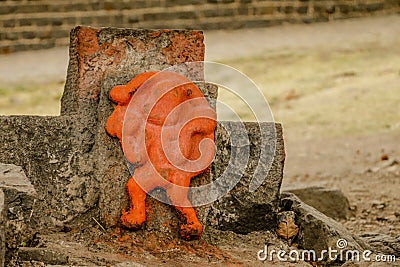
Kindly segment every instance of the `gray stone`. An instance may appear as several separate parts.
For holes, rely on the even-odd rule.
[[[6,221],[5,206],[4,194],[2,190],[0,188],[0,267],[4,267],[6,249],[5,224]]]
[[[267,123],[245,122],[243,130],[240,122],[219,122],[216,132],[215,139],[217,150],[216,158],[211,166],[213,181],[224,174],[229,179],[221,185],[222,190],[234,186],[232,190],[212,204],[208,217],[208,224],[219,230],[230,230],[239,233],[247,233],[258,230],[267,230],[275,229],[277,222],[276,218],[279,207],[279,193],[282,180],[285,155],[281,124]],[[253,192],[249,190],[256,167],[265,171],[271,166],[269,172],[261,176],[261,186]],[[260,136],[264,136],[269,141],[262,145]],[[262,157],[260,154],[262,150],[266,152]],[[274,151],[274,144],[277,146]]]
[[[313,207],[319,211],[332,218],[336,220],[343,220],[348,219],[351,215],[350,205],[348,200],[346,196],[338,189],[332,189],[321,187],[301,187],[297,188],[287,188],[282,191],[284,192],[293,193],[298,197],[305,203]]]
[[[303,202],[296,196],[290,193],[282,193],[281,198],[281,208],[286,211],[293,210],[296,214],[296,223],[300,228],[299,234],[297,239],[299,248],[307,250],[314,250],[318,258],[321,256],[321,252],[330,248],[336,250],[340,250],[344,252],[351,250],[357,250],[361,253],[366,249],[370,249],[370,247],[358,237],[350,233],[346,228],[336,221]],[[331,259],[329,259],[327,253],[325,253],[323,259],[327,263],[333,263]],[[346,245],[342,248],[337,243],[339,239],[343,239]]]
[[[18,251],[18,256],[21,261],[36,261],[41,262],[47,265],[47,264],[58,265],[64,265],[68,264],[68,256],[64,255],[63,253],[58,251],[45,248],[22,247],[21,247],[20,247]]]
[[[35,209],[36,195],[36,191],[25,175],[21,167],[10,164],[0,164],[0,190],[4,191],[5,215],[5,229],[6,245],[7,249],[6,254],[6,258],[12,257],[18,247],[24,244],[29,244],[33,239],[36,231],[33,228],[34,222],[31,221]]]
[[[367,243],[372,247],[373,247],[376,252],[382,253],[388,255],[395,255],[396,257],[400,257],[400,237],[395,238],[388,235],[383,234],[379,233],[367,233],[360,235],[361,239],[365,241]]]
[[[7,198],[14,199],[18,197],[10,194],[16,194],[20,193],[31,196],[36,196],[36,192],[33,186],[27,178],[22,168],[13,164],[4,164],[0,163],[0,187],[7,192],[11,192],[7,196]],[[9,210],[11,205],[9,201],[8,206]]]
[[[0,126],[1,130],[0,141],[2,145],[0,149],[0,162],[11,163],[21,166],[37,192],[37,202],[31,218],[32,226],[45,230],[49,230],[57,226],[61,227],[66,223],[70,223],[80,215],[93,208],[98,200],[98,184],[94,178],[93,172],[92,156],[84,145],[90,142],[85,134],[89,129],[76,127],[78,118],[73,116],[50,117],[30,116],[10,116],[8,117],[0,117]]]

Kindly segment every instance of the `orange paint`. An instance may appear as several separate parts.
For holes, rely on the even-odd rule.
[[[171,44],[167,47],[162,50],[162,52],[166,58],[167,63],[173,65],[182,63],[186,62],[203,61],[204,59],[204,49],[205,49],[203,41],[204,38],[201,32],[193,31],[186,35],[181,33],[175,32],[170,38]]]
[[[80,27],[79,30],[77,37],[78,37],[78,54],[79,52],[81,67],[84,62],[82,60],[86,58],[84,57],[89,57],[95,55],[100,49],[97,36],[98,30],[97,30],[90,28],[84,27]]]
[[[211,108],[198,87],[179,74],[170,72],[147,72],[138,75],[125,85],[115,86],[110,93],[111,100],[117,104],[114,111],[108,119],[105,126],[106,131],[112,136],[118,137],[122,146],[127,160],[139,166],[135,171],[135,176],[130,178],[126,186],[130,201],[129,211],[122,210],[121,223],[126,227],[132,229],[140,229],[146,220],[146,209],[145,205],[146,193],[156,188],[161,188],[165,190],[169,198],[179,213],[183,223],[180,228],[180,234],[183,239],[189,240],[199,238],[202,232],[202,227],[187,197],[191,178],[204,171],[208,165],[195,170],[190,170],[178,168],[170,162],[166,151],[174,151],[178,149],[170,143],[164,143],[161,136],[164,124],[168,124],[169,135],[177,136],[179,148],[184,158],[193,161],[200,159],[211,163],[214,152],[214,146],[209,147],[204,160],[199,149],[199,143],[205,139],[214,140],[214,130],[216,126],[216,112]],[[145,145],[141,151],[133,151],[129,149],[133,143],[140,139],[145,140]],[[149,116],[143,120],[145,132],[135,132],[144,114]],[[171,123],[182,118],[194,118],[183,125]],[[129,119],[123,122],[127,113],[136,115],[137,121]],[[173,110],[178,107],[183,108],[174,115]],[[128,130],[122,139],[123,126]],[[189,103],[197,103],[192,106],[180,104]],[[128,106],[131,100],[136,100],[133,105]],[[137,90],[141,90],[141,94],[135,93]],[[159,174],[151,176],[155,171]],[[160,96],[160,92],[167,92]],[[178,188],[172,185],[182,186]],[[140,185],[136,182],[140,180]]]
[[[126,42],[122,40],[118,40],[112,43],[107,42],[100,45],[97,35],[99,34],[100,30],[87,27],[80,27],[77,36],[77,48],[79,59],[79,64],[80,76],[78,82],[79,92],[78,90],[79,98],[82,102],[89,100],[97,101],[100,94],[101,82],[101,78],[103,75],[103,70],[107,66],[117,66],[121,60],[125,57]]]

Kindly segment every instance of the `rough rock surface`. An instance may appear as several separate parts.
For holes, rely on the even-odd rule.
[[[212,204],[208,218],[208,222],[212,227],[222,230],[230,230],[239,233],[248,233],[252,231],[272,229],[276,228],[276,218],[279,207],[279,197],[280,187],[282,180],[285,155],[282,133],[282,129],[281,124],[267,123],[245,122],[242,129],[242,122],[219,122],[216,132],[215,139],[217,148],[216,157],[211,167],[212,171],[213,180],[215,180],[224,174],[228,178],[226,184],[221,184],[222,190],[234,184],[234,188],[227,194]],[[260,177],[263,180],[261,186],[253,192],[250,192],[250,186],[256,167],[266,171],[270,165],[271,167],[267,175]],[[260,139],[262,135],[266,138],[267,142],[263,144]],[[264,156],[260,156],[261,150],[266,152]],[[235,186],[234,181],[238,181]],[[276,148],[274,151],[274,144]]]
[[[305,203],[313,207],[319,211],[332,218],[336,220],[343,220],[348,219],[351,215],[350,205],[348,200],[346,196],[338,189],[332,189],[321,187],[314,186],[316,187],[289,188],[284,189],[283,192],[293,193]]]
[[[33,239],[36,231],[34,230],[35,222],[30,220],[35,209],[36,195],[35,189],[25,175],[21,167],[10,164],[0,164],[0,190],[4,191],[5,215],[5,220],[4,224],[5,228],[6,248],[6,258],[10,258],[17,248],[22,245],[28,245]]]
[[[37,248],[25,247],[21,247],[18,251],[18,255],[20,260],[23,261],[36,261],[41,262],[45,264],[58,265],[64,265],[68,264],[68,256],[65,255],[61,252],[45,248]]]
[[[124,84],[130,80],[137,74],[148,71],[161,71],[173,65],[191,61],[202,61],[204,56],[203,34],[197,31],[172,30],[134,30],[109,28],[97,29],[82,27],[77,27],[71,32],[70,59],[67,82],[62,101],[61,115],[79,114],[79,121],[76,126],[80,130],[82,140],[79,146],[87,148],[93,157],[92,164],[95,171],[93,175],[98,185],[99,197],[100,219],[107,226],[115,226],[119,221],[121,209],[126,208],[127,198],[125,190],[125,184],[130,175],[118,142],[115,138],[109,137],[104,130],[105,119],[111,114],[113,105],[109,100],[108,94],[113,85]]]
[[[289,193],[282,193],[281,198],[281,205],[283,210],[287,211],[291,210],[296,213],[296,223],[300,228],[299,234],[297,240],[300,248],[308,250],[314,250],[318,259],[321,255],[321,251],[326,250],[330,248],[344,251],[353,250],[358,250],[360,253],[366,249],[371,249],[368,245],[362,241],[359,237],[355,236],[346,230],[346,228],[339,223],[323,214],[312,207],[306,204],[293,194]],[[338,247],[337,243],[339,239],[344,239],[346,244],[343,248]],[[326,252],[323,258],[324,262],[332,263]]]
[[[389,255],[395,255],[396,257],[400,257],[400,237],[395,238],[388,235],[383,234],[379,233],[365,233],[359,237],[363,240],[376,250],[377,252],[382,253]]]

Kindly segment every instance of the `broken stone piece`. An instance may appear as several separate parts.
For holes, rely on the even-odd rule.
[[[24,172],[21,167],[11,164],[4,164],[0,163],[0,188],[7,191],[12,191],[14,190],[24,194],[33,196],[37,194],[33,186],[27,178]]]
[[[306,187],[292,188],[284,189],[283,192],[293,193],[294,194],[305,203],[313,207],[319,211],[332,218],[336,220],[344,220],[348,219],[351,215],[350,205],[348,200],[346,196],[338,189],[332,189],[321,187],[315,186],[310,187]]]
[[[5,226],[6,248],[7,246],[6,258],[10,258],[19,246],[30,243],[33,238],[35,232],[32,227],[31,223],[31,219],[35,203],[36,191],[25,175],[21,167],[11,164],[4,164],[0,163],[0,189],[4,194],[4,202],[3,223],[1,224]]]
[[[344,226],[310,206],[301,201],[297,196],[291,193],[282,193],[281,200],[282,209],[286,211],[294,211],[296,214],[296,224],[300,226],[300,231],[297,240],[300,249],[314,250],[318,258],[320,256],[322,251],[330,248],[336,250],[348,251],[349,250],[357,250],[361,253],[366,249],[370,249],[370,247],[358,237],[350,233]],[[323,258],[323,261],[330,263],[334,262],[325,254]]]

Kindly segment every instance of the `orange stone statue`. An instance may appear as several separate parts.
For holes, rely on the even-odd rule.
[[[119,138],[125,157],[135,168],[134,174],[128,181],[126,185],[130,200],[130,206],[129,211],[122,210],[121,223],[126,227],[132,229],[138,229],[143,226],[146,220],[145,200],[147,194],[156,188],[164,189],[169,200],[181,216],[182,222],[180,229],[180,236],[184,239],[189,240],[199,238],[202,232],[202,227],[188,198],[188,192],[191,179],[205,170],[212,162],[214,155],[214,132],[216,125],[216,114],[198,87],[185,77],[174,72],[147,72],[138,75],[125,85],[114,86],[110,93],[111,100],[117,104],[112,114],[107,120],[105,128],[108,134]]]

